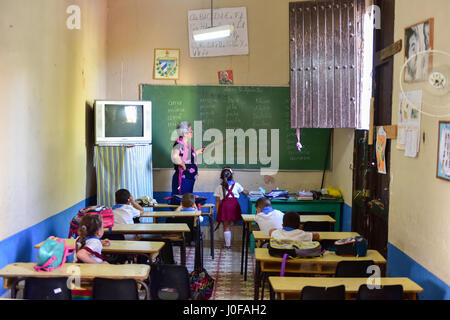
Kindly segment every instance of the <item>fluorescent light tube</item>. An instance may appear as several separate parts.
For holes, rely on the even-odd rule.
[[[221,25],[223,26],[219,26],[205,29],[197,30],[193,31],[193,37],[195,41],[202,41],[219,39],[227,37],[229,37],[235,28],[231,25]]]

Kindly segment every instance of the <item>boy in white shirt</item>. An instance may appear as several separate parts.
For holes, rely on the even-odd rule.
[[[261,231],[270,236],[270,231],[274,229],[278,229],[282,228],[283,219],[284,213],[271,207],[271,203],[269,199],[264,197],[258,199],[255,204],[256,209],[257,213],[255,217],[255,221],[258,225]]]
[[[304,241],[318,241],[320,237],[318,233],[314,232],[306,232],[300,229],[301,225],[300,222],[300,218],[297,212],[293,211],[289,211],[284,215],[283,220],[283,228],[271,230],[269,234],[271,238],[280,239],[294,240],[299,242]]]
[[[135,201],[133,197],[127,189],[121,189],[115,192],[115,198],[116,204],[112,208],[114,216],[114,224],[135,224],[133,219],[139,217],[144,211],[142,207]],[[125,240],[134,240],[136,236],[132,235],[125,235]]]

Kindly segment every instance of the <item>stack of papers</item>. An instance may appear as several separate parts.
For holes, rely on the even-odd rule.
[[[249,193],[249,197],[252,198],[259,198],[264,197],[264,193],[263,193],[259,191],[250,191]]]
[[[310,191],[298,191],[297,196],[296,194],[296,199],[299,200],[313,200],[313,193]]]
[[[264,196],[268,197],[266,198],[273,199],[279,199],[288,200],[289,198],[289,191],[285,190],[273,190]]]

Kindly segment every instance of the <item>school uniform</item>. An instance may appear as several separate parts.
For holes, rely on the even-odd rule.
[[[78,241],[78,238],[76,242],[77,246],[77,252],[81,250],[81,249],[85,249],[89,254],[90,258],[101,264],[104,260],[101,254],[103,246],[101,241],[99,238],[95,237],[87,237],[85,240],[85,245],[81,247],[81,245]],[[80,262],[76,256],[75,254],[75,262]]]
[[[242,186],[238,183],[232,180],[228,181],[228,190],[225,190],[225,195],[222,185],[219,185],[214,192],[214,196],[220,198],[221,202],[219,206],[216,218],[217,222],[228,221],[237,221],[241,219],[241,209],[238,201],[239,193],[244,190]]]
[[[283,229],[277,229],[272,232],[271,237],[272,238],[279,239],[294,240],[299,242],[304,241],[312,241],[313,237],[313,233],[303,231],[303,230],[286,227],[281,228]]]
[[[114,223],[117,224],[134,224],[133,218],[139,217],[140,215],[140,211],[135,208],[131,205],[127,204],[117,204],[112,207],[112,209],[114,216]],[[126,234],[125,236],[124,234],[125,240],[135,240],[135,235],[131,234]]]
[[[283,228],[282,227],[284,213],[269,206],[263,208],[260,213],[256,214],[255,219],[255,221],[258,225],[261,231],[262,231],[267,235],[269,235],[269,231],[274,228],[279,229]]]

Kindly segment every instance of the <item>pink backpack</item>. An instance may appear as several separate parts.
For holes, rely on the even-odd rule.
[[[104,206],[92,206],[80,210],[76,216],[72,220],[70,224],[69,233],[69,238],[76,238],[78,235],[78,229],[80,220],[83,215],[88,214],[97,214],[102,216],[103,222],[103,226],[106,230],[106,228],[110,228],[114,226],[114,215],[112,209]]]

